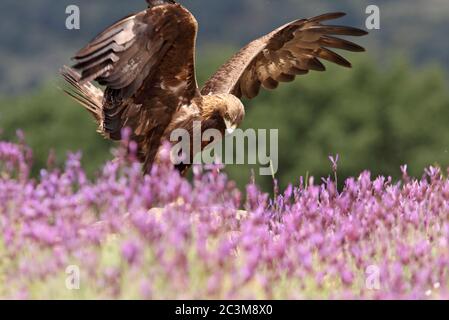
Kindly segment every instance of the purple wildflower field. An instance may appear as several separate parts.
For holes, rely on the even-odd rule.
[[[432,167],[418,180],[407,175],[406,167],[402,167],[403,179],[399,183],[384,177],[372,177],[368,171],[346,181],[341,191],[337,191],[335,184],[339,160],[332,158],[331,166],[336,176],[320,181],[298,179],[299,183],[272,197],[263,193],[251,182],[243,193],[220,171],[220,167],[195,167],[193,181],[189,182],[171,169],[167,152],[166,162],[153,169],[150,175],[143,176],[139,165],[123,151],[126,146],[116,151],[117,160],[106,163],[93,181],[88,179],[80,164],[81,154],[69,154],[64,169],[42,169],[38,178],[30,178],[31,150],[23,143],[0,142],[0,298],[17,299],[69,298],[158,299],[328,299],[449,299],[449,181],[438,168]],[[80,271],[80,290],[69,290],[66,285],[68,266],[78,266]]]

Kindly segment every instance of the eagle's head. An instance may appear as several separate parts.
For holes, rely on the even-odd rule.
[[[227,102],[227,108],[224,109],[222,114],[227,130],[227,134],[232,134],[236,128],[238,128],[244,118],[245,114],[245,110],[243,105],[240,99],[235,96],[231,94],[226,95]]]
[[[231,94],[216,94],[218,95],[206,96],[206,100],[209,96],[211,99],[210,103],[213,105],[214,112],[221,120],[225,127],[226,134],[232,134],[235,130],[240,124],[243,120],[245,115],[245,110],[243,105],[241,101],[235,96]]]
[[[148,7],[150,8],[161,5],[166,4],[176,4],[177,2],[173,0],[146,0],[147,4],[148,2]]]

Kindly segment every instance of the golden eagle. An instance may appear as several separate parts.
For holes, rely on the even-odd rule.
[[[171,131],[178,128],[184,128],[191,132],[194,121],[201,121],[203,131],[212,128],[218,129],[224,135],[227,130],[235,129],[243,120],[245,112],[240,97],[251,99],[258,95],[260,88],[275,89],[279,83],[293,81],[297,75],[307,74],[310,70],[324,71],[325,67],[318,59],[324,59],[345,67],[352,67],[349,61],[327,48],[342,49],[355,52],[365,51],[361,46],[333,36],[362,36],[368,32],[352,27],[321,24],[326,21],[342,17],[344,13],[328,13],[312,18],[293,21],[250,43],[236,54],[209,79],[202,89],[198,88],[195,73],[195,51],[198,26],[196,19],[186,8],[172,0],[146,0],[149,6],[146,10],[122,19],[101,33],[75,55],[76,64],[72,68],[64,67],[61,72],[70,87],[65,91],[84,106],[95,118],[99,125],[99,133],[110,139],[120,141],[122,129],[128,126],[132,131],[131,138],[138,143],[138,156],[147,172],[158,159],[162,142],[169,139]],[[105,87],[104,91],[91,84],[94,80]],[[177,168],[184,173],[190,165],[182,165]]]

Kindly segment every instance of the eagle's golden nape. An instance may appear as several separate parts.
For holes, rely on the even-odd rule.
[[[293,21],[250,43],[238,52],[210,78],[202,89],[198,88],[195,71],[195,49],[198,26],[196,19],[186,8],[172,0],[146,0],[148,9],[123,19],[106,29],[75,55],[74,68],[64,67],[61,72],[68,86],[65,91],[88,110],[94,117],[103,136],[120,141],[122,129],[128,127],[132,130],[131,138],[138,143],[138,157],[143,163],[147,172],[156,161],[163,140],[169,141],[171,131],[180,128],[191,130],[195,121],[201,121],[205,130],[209,128],[219,129],[223,135],[230,132],[240,124],[244,117],[244,108],[240,98],[252,99],[258,95],[261,88],[276,89],[281,82],[289,82],[312,71],[322,71],[326,69],[321,60],[326,60],[344,67],[351,67],[351,63],[332,50],[337,49],[361,53],[365,48],[337,36],[366,36],[366,31],[352,27],[323,24],[324,22],[342,17],[344,13],[330,13],[311,18]],[[92,80],[106,87],[104,92],[93,85]],[[190,166],[186,165],[177,169],[185,173]],[[208,147],[206,142],[202,147]]]

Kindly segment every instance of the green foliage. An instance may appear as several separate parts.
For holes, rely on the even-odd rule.
[[[445,168],[449,166],[449,136],[446,131],[449,120],[449,100],[448,85],[441,71],[431,66],[421,70],[415,70],[400,60],[381,66],[359,55],[350,56],[354,66],[352,71],[328,65],[328,71],[299,77],[294,83],[283,84],[274,92],[265,91],[256,99],[244,102],[248,110],[243,128],[279,129],[279,170],[276,176],[284,187],[287,183],[297,183],[300,176],[313,175],[318,179],[331,173],[328,155],[340,153],[339,174],[340,183],[345,177],[356,175],[367,168],[375,174],[391,175],[396,178],[400,176],[399,166],[407,163],[411,174],[420,175],[425,166],[438,164]],[[21,128],[25,131],[27,141],[35,151],[35,168],[45,167],[49,149],[54,148],[61,162],[68,150],[83,150],[84,160],[91,174],[106,159],[111,157],[109,150],[112,144],[107,142],[95,132],[96,127],[88,113],[53,86],[30,95],[18,98],[0,99],[0,128],[5,129],[2,138],[14,139],[16,129]],[[198,78],[203,83],[230,54],[233,50],[215,48],[200,61]],[[225,168],[241,187],[250,180],[252,166],[229,166]],[[258,177],[255,169],[257,181],[268,191],[272,188],[272,177]]]
[[[67,97],[63,92],[53,85],[26,96],[15,98],[0,99],[0,127],[3,132],[0,139],[15,140],[17,129],[22,129],[25,134],[26,142],[33,148],[34,156],[33,173],[38,173],[40,168],[45,168],[50,150],[55,150],[57,164],[61,165],[64,161],[67,152],[82,150],[84,157],[84,161],[87,171],[91,174],[98,169],[99,165],[111,156],[109,151],[111,144],[96,133],[96,126],[91,116],[80,106]]]
[[[429,68],[417,71],[410,68],[407,64],[397,61],[388,66],[380,67],[369,60],[363,60],[353,56],[354,68],[348,71],[331,65],[326,73],[315,73],[298,78],[294,83],[281,85],[275,92],[264,92],[259,98],[245,103],[248,111],[247,117],[244,124],[245,128],[268,128],[279,129],[279,170],[277,176],[283,186],[292,182],[298,182],[298,176],[312,175],[318,178],[329,175],[331,171],[328,155],[340,154],[339,173],[340,179],[358,174],[367,168],[375,174],[391,175],[396,178],[400,176],[400,165],[408,164],[411,174],[417,175],[422,173],[424,166],[438,164],[445,168],[449,165],[449,136],[447,132],[447,124],[449,120],[449,100],[448,85],[440,71],[435,68]],[[249,168],[233,167],[229,171],[239,182],[241,186],[247,180]],[[272,182],[270,177],[259,178],[267,191],[271,188]]]

